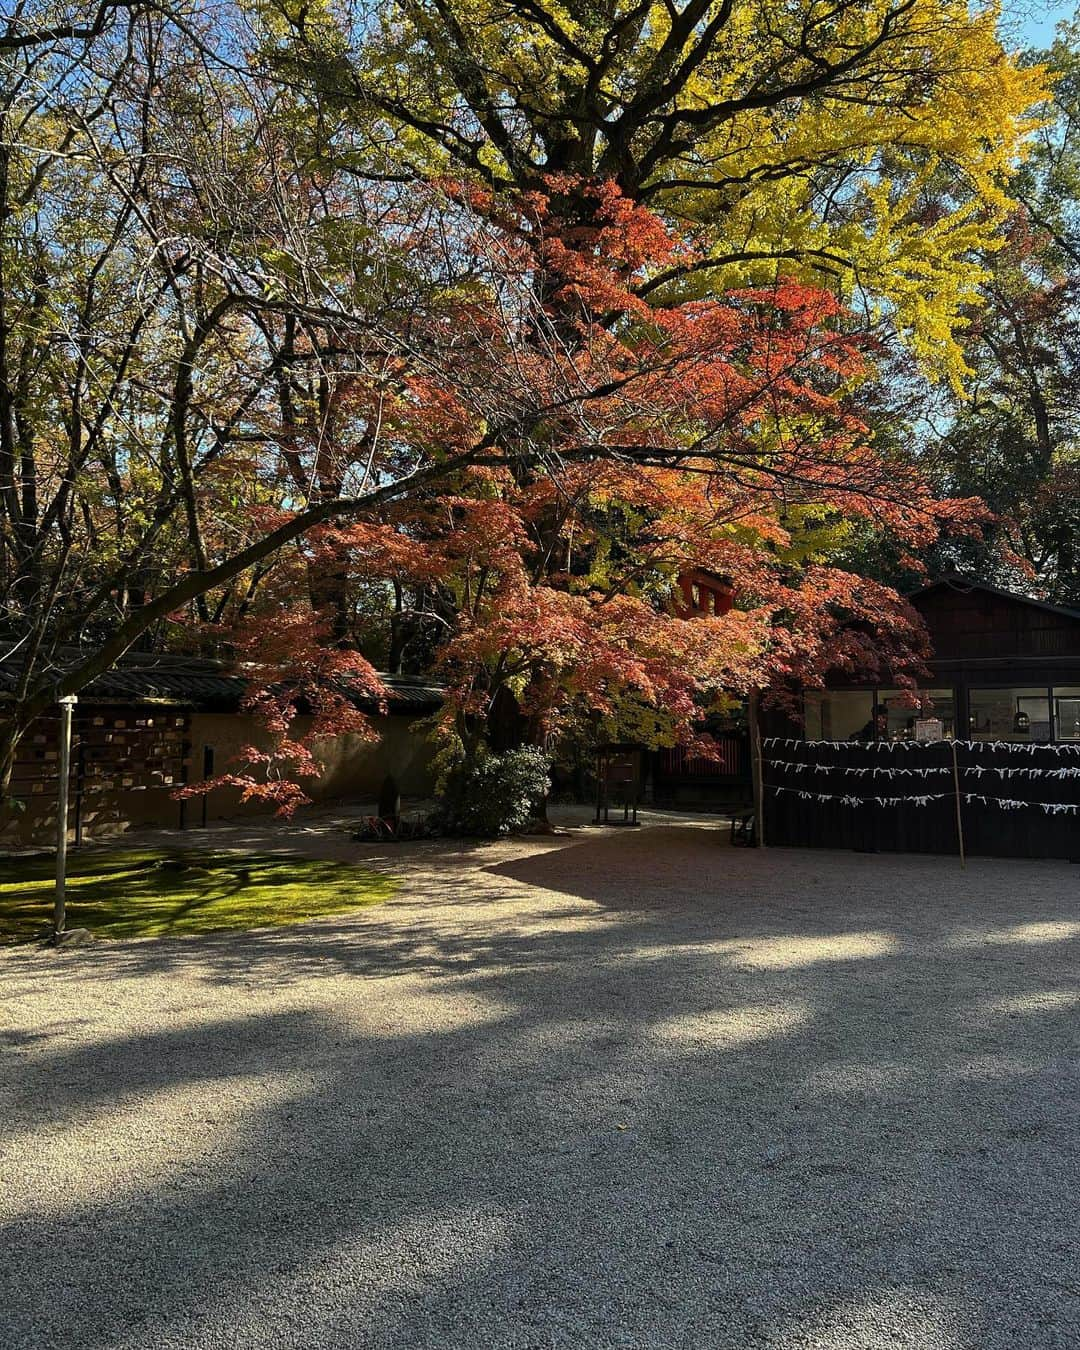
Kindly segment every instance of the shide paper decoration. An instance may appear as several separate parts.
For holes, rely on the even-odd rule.
[[[834,764],[817,764],[801,761],[767,760],[769,766],[795,773],[807,772],[840,773],[849,776],[866,777],[924,777],[939,775],[952,775],[952,765],[919,768],[897,767],[857,767]],[[979,765],[975,766],[960,766],[959,773],[977,776],[994,774],[1004,778],[1018,777],[1029,778],[1051,778],[1055,779],[1080,778],[1080,766],[1050,769],[1023,768]]]
[[[932,802],[952,798],[954,793],[919,794],[904,796],[862,796],[834,793],[820,793],[798,788],[770,785],[766,789],[776,795],[789,794],[802,799],[822,802],[837,801],[846,806],[858,806],[873,804],[883,807],[894,807],[904,805],[925,806]],[[1040,809],[1047,814],[1075,814],[1080,812],[1080,804],[1031,802],[1014,799],[1000,798],[971,793],[962,793],[962,799],[968,803],[978,802],[985,805],[994,805],[1003,810]]]
[[[866,742],[836,741],[807,741],[795,738],[766,737],[762,743],[765,748],[776,747],[804,749],[808,746],[825,747],[836,750],[856,748],[863,750],[883,752],[887,751],[922,752],[928,748],[955,744],[957,748],[984,752],[988,751],[1012,754],[1033,754],[1050,750],[1060,754],[1080,756],[1080,743],[1061,744],[1029,743],[998,741],[915,742],[907,741],[870,741]]]
[[[916,767],[904,765],[878,766],[850,766],[837,763],[817,763],[801,760],[775,758],[763,760],[764,766],[797,775],[810,773],[835,774],[873,781],[882,778],[889,779],[951,777],[956,774],[978,778],[989,775],[1004,779],[1018,778],[1030,781],[1040,779],[1061,781],[1080,778],[1080,763],[1053,768],[1019,767],[1007,765],[941,765]],[[1047,815],[1080,815],[1080,804],[1030,801],[959,791],[888,796],[814,791],[805,787],[770,784],[765,789],[776,796],[785,795],[821,802],[838,802],[845,806],[859,807],[868,804],[884,807],[914,806],[925,807],[931,803],[957,797],[969,804],[976,803],[1006,811],[1041,810]],[[951,743],[955,748],[987,753],[1030,754],[1052,748],[1058,754],[1080,756],[1080,745],[1032,745],[980,741]],[[811,745],[832,750],[851,749],[852,742],[819,741],[807,742],[791,738],[770,737],[763,740],[763,747],[787,751]],[[926,750],[924,746],[908,742],[858,742],[858,750],[897,751]]]
[[[909,804],[924,806],[931,802],[952,797],[953,793],[922,794],[902,797],[870,796],[863,797],[849,794],[827,793],[819,793],[803,789],[769,785],[768,790],[777,795],[789,794],[805,800],[826,801],[839,801],[842,805],[859,806],[869,803],[885,807]]]

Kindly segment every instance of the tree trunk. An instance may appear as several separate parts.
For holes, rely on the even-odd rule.
[[[13,718],[0,722],[0,802],[6,812],[10,798],[10,794],[19,742],[26,729],[19,727]]]

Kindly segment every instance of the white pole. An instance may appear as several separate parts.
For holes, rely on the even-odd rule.
[[[60,731],[58,798],[57,815],[56,876],[54,907],[54,931],[57,939],[64,933],[66,915],[65,894],[70,760],[72,721],[72,710],[77,701],[76,695],[69,695],[59,699],[61,720]]]

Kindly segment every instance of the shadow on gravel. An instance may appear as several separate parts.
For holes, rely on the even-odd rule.
[[[453,874],[429,923],[379,918],[183,943],[138,943],[49,971],[73,986],[97,965],[114,980],[186,972],[236,993],[236,1012],[199,1023],[9,1065],[27,1114],[52,1129],[186,1083],[194,1095],[235,1078],[293,1083],[287,1094],[246,1100],[243,1129],[222,1136],[213,1161],[124,1195],[18,1218],[0,1241],[5,1344],[13,1347],[552,1347],[1070,1347],[1080,1341],[1080,1117],[1080,942],[1075,891],[1067,867],[997,863],[950,877],[947,860],[740,852],[674,829],[670,838],[599,839],[488,869],[511,903],[533,886],[580,899],[573,911],[532,909],[530,930],[488,932],[454,916],[476,880]],[[301,1004],[264,1015],[243,1008],[243,988],[317,989],[320,975],[384,980],[359,1017]]]

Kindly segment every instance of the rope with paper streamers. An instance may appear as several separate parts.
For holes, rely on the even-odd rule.
[[[901,797],[869,796],[863,797],[851,794],[829,793],[819,793],[804,789],[771,785],[767,785],[767,789],[776,795],[789,794],[804,800],[825,801],[838,801],[843,805],[858,806],[870,803],[882,806],[894,806],[911,803],[921,806],[936,801],[952,797],[953,793],[922,794]]]
[[[853,745],[863,750],[882,752],[898,750],[907,751],[924,751],[928,745],[945,744],[954,744],[961,749],[1007,753],[1034,754],[1051,749],[1058,753],[1080,756],[1080,742],[1047,744],[984,740],[947,742],[883,741],[871,741],[861,742],[824,740],[808,741],[799,738],[765,737],[762,743],[764,747],[787,747],[825,746],[834,750],[851,749]]]
[[[825,773],[839,773],[846,776],[867,777],[921,777],[952,774],[952,769],[949,765],[920,768],[898,767],[858,767],[835,764],[819,764],[806,761],[794,761],[771,759],[764,761],[768,766],[796,773],[811,771]],[[985,774],[993,774],[1005,778],[1017,777],[1030,779],[1043,778],[1057,779],[1080,778],[1080,765],[1051,769],[1044,769],[978,765],[961,767],[959,772],[979,777]]]
[[[952,792],[910,795],[897,797],[885,796],[859,796],[851,794],[814,792],[806,789],[766,784],[766,790],[776,795],[790,794],[800,799],[822,802],[837,801],[843,805],[856,807],[869,804],[887,807],[906,805],[925,806],[932,802],[950,799],[954,796]],[[986,805],[994,805],[1003,810],[1040,809],[1047,815],[1072,814],[1080,813],[1080,804],[1031,802],[1016,799],[1000,798],[972,793],[963,793],[963,800],[969,804],[977,802]]]
[[[764,766],[795,776],[810,774],[833,774],[876,783],[879,779],[922,780],[937,777],[955,777],[953,792],[914,793],[901,796],[812,791],[809,787],[768,784],[765,789],[776,796],[789,795],[801,799],[857,807],[869,804],[885,808],[909,805],[921,807],[950,798],[1009,811],[1028,809],[1042,810],[1046,815],[1080,815],[1080,803],[1040,802],[960,790],[959,775],[981,780],[986,775],[1005,781],[1016,779],[1033,782],[1041,779],[1062,782],[1080,779],[1080,763],[1051,768],[987,764],[959,765],[954,762],[957,749],[981,754],[1030,754],[1050,750],[1060,756],[1080,756],[1080,744],[1034,745],[999,741],[915,742],[869,742],[805,741],[795,738],[767,737],[762,746],[786,753],[784,758],[765,758]],[[909,764],[863,766],[832,762],[822,763],[785,757],[794,749],[839,750],[924,751],[937,744],[948,745],[954,763],[918,767]]]

